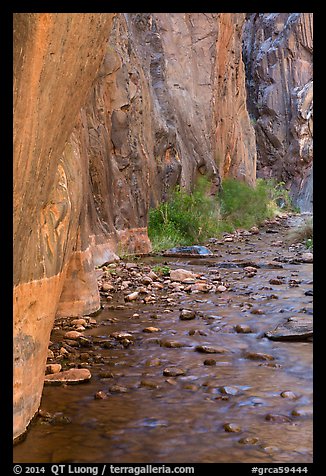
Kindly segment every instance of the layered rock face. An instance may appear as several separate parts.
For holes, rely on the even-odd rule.
[[[250,113],[255,123],[257,146],[257,176],[273,177],[286,183],[295,201],[303,211],[312,211],[313,110],[313,34],[312,13],[271,13],[269,14],[249,14],[244,30],[244,57],[247,72],[248,102]]]
[[[148,208],[167,196],[171,187],[178,183],[191,190],[197,174],[206,174],[212,180],[212,193],[216,192],[222,177],[230,174],[254,184],[256,157],[254,135],[247,112],[243,65],[241,55],[241,31],[245,14],[143,14],[16,14],[14,26],[14,367],[14,437],[21,434],[38,408],[42,392],[48,342],[55,316],[75,316],[96,311],[100,305],[94,266],[118,259],[119,252],[145,253],[151,250],[147,230]]]

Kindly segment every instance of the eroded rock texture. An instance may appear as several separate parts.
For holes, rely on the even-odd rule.
[[[257,176],[273,177],[286,183],[298,205],[305,211],[312,210],[313,110],[313,34],[312,13],[265,13],[263,14],[249,14],[244,31],[244,56],[247,72],[247,82],[249,94],[249,107],[255,126],[257,145]]]
[[[169,189],[178,183],[190,190],[198,173],[211,178],[213,194],[217,189],[222,177],[230,174],[254,184],[256,159],[254,135],[247,112],[243,65],[241,55],[241,31],[245,14],[16,14],[14,28],[14,357],[14,436],[21,434],[37,409],[41,398],[49,337],[55,316],[75,316],[95,311],[100,306],[94,266],[115,260],[120,252],[144,253],[151,249],[147,234],[148,209],[168,194]]]

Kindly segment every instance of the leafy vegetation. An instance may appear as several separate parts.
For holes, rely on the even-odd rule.
[[[280,207],[284,209],[292,209],[289,193],[285,190],[283,183],[278,184],[272,181],[266,181],[258,179],[255,187],[251,187],[243,182],[233,179],[223,180],[222,189],[219,195],[213,196],[209,194],[210,182],[201,176],[191,195],[178,186],[172,192],[168,201],[160,204],[157,208],[150,210],[149,217],[148,233],[152,243],[154,252],[180,245],[189,245],[202,242],[211,237],[218,237],[224,232],[231,232],[238,228],[249,228],[254,225],[259,225],[263,220],[273,217]]]
[[[157,265],[153,266],[152,270],[159,275],[165,276],[169,276],[170,272],[170,268],[169,266],[161,265]]]
[[[307,217],[309,218],[306,218],[302,225],[301,225],[292,231],[289,235],[289,242],[292,243],[304,243],[306,247],[306,248],[310,249],[313,248],[313,221],[311,217]]]

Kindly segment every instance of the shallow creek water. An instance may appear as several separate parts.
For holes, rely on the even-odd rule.
[[[128,463],[263,462],[312,462],[312,342],[281,342],[268,340],[263,334],[291,316],[306,316],[312,314],[312,297],[304,294],[312,288],[312,264],[305,263],[297,264],[281,263],[283,268],[275,269],[267,264],[276,258],[295,256],[286,246],[272,246],[273,240],[282,240],[288,232],[288,224],[277,227],[278,234],[268,233],[264,230],[240,242],[232,242],[217,246],[219,256],[210,258],[144,258],[143,262],[149,264],[166,263],[172,268],[183,268],[199,273],[209,273],[217,269],[230,286],[225,293],[181,293],[177,305],[171,305],[162,299],[153,304],[131,303],[121,310],[103,309],[96,318],[100,326],[84,331],[85,336],[90,335],[106,338],[113,331],[127,331],[134,336],[134,344],[126,348],[99,349],[104,361],[91,365],[92,379],[86,384],[63,386],[45,386],[40,408],[50,412],[63,412],[72,422],[68,424],[51,425],[37,421],[31,425],[25,440],[14,447],[14,462],[97,462]],[[262,264],[254,277],[249,278],[238,264],[247,260]],[[222,354],[204,354],[194,351],[197,345],[222,346],[228,351]],[[276,357],[273,362],[250,360],[244,357],[245,351],[266,353]],[[107,392],[115,383],[127,388],[125,392],[110,393],[106,400],[94,400],[95,393],[101,390]],[[194,309],[201,312],[201,317],[191,321],[179,320],[180,308]],[[175,366],[185,369],[185,376],[169,377],[163,376],[163,368]],[[279,422],[265,420],[267,414],[286,415],[291,421]],[[169,348],[159,345],[164,338],[180,342],[184,347]],[[238,324],[248,324],[253,332],[248,334],[236,333],[233,327]],[[234,387],[238,393],[223,398],[219,389],[223,386]],[[236,423],[242,431],[236,433],[226,432],[222,426],[226,423]],[[285,276],[285,285],[269,285],[269,280],[279,275]],[[142,332],[147,326],[156,326],[161,330],[153,335]],[[255,444],[244,444],[238,441],[246,437],[257,437]],[[280,393],[290,391],[296,395],[296,399],[283,398]],[[104,371],[112,372],[113,378],[100,379],[99,374]],[[293,416],[291,412],[299,407],[304,410],[302,416]],[[215,358],[216,365],[210,366],[203,363],[207,358]],[[290,279],[300,280],[300,284],[292,288],[288,283]],[[262,314],[251,314],[251,306],[261,309]],[[107,319],[113,317],[119,319],[108,326]],[[138,312],[139,318],[131,317]]]

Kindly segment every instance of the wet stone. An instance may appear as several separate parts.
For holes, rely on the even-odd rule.
[[[223,426],[224,430],[227,432],[238,433],[242,431],[241,427],[238,424],[234,423],[225,423]]]
[[[186,374],[185,370],[181,369],[182,368],[172,367],[168,367],[170,368],[166,368],[163,370],[163,374],[164,376],[173,377],[184,375]]]
[[[214,359],[205,359],[203,363],[205,364],[203,365],[212,366],[216,365],[216,360]]]
[[[230,386],[221,386],[223,387],[219,387],[219,392],[220,390],[221,394],[227,395],[231,395],[234,396],[239,394],[240,393],[238,389],[234,387]]]
[[[151,327],[147,327],[143,329],[143,332],[148,333],[153,333],[161,331],[161,329],[159,328],[153,327],[149,326]]]
[[[195,350],[198,352],[205,353],[224,353],[228,350],[222,347],[217,347],[198,345],[200,346],[196,346]]]
[[[45,370],[46,375],[49,374],[54,374],[60,372],[62,367],[60,364],[50,364],[46,365],[46,372]]]
[[[245,358],[252,360],[274,360],[274,358],[272,355],[264,353],[254,352],[246,352],[245,354]]]
[[[184,343],[176,341],[170,340],[163,340],[159,342],[162,347],[171,348],[176,348],[187,347],[188,345]]]
[[[181,320],[192,320],[196,318],[196,311],[186,309],[182,309],[179,316]]]
[[[241,438],[239,441],[240,444],[249,445],[254,445],[258,443],[259,442],[259,438],[255,437],[243,437],[245,438]]]
[[[269,280],[269,283],[272,284],[276,285],[280,285],[284,284],[284,281],[281,279],[275,278],[273,278]]]
[[[128,388],[124,386],[116,384],[110,387],[109,390],[112,393],[124,393],[128,392]]]
[[[313,413],[313,408],[309,406],[304,406],[300,407],[296,407],[296,408],[292,410],[291,415],[297,417],[312,417]]]
[[[278,423],[285,423],[293,421],[291,419],[291,418],[285,415],[277,414],[272,414],[270,413],[265,416],[265,420],[268,421]]]
[[[73,384],[82,383],[87,381],[91,379],[91,374],[89,370],[81,368],[79,369],[75,368],[71,368],[71,369],[61,372],[54,374],[47,375],[44,380],[45,384],[51,384],[55,385],[66,384]]]
[[[78,338],[83,336],[83,334],[77,331],[67,331],[69,332],[65,333],[64,337],[70,340],[71,339],[78,339]]]
[[[283,398],[287,398],[291,400],[293,400],[299,398],[295,395],[296,394],[290,391],[284,391],[282,392],[281,392],[280,396]]]
[[[156,367],[161,365],[161,360],[158,358],[152,358],[154,359],[150,359],[146,361],[145,365],[148,367]]]
[[[235,329],[237,333],[252,333],[252,330],[249,325],[243,324],[239,324],[235,326]]]
[[[94,398],[95,399],[99,399],[97,400],[103,399],[101,400],[106,399],[108,398],[108,395],[103,391],[99,391],[95,393]]]

